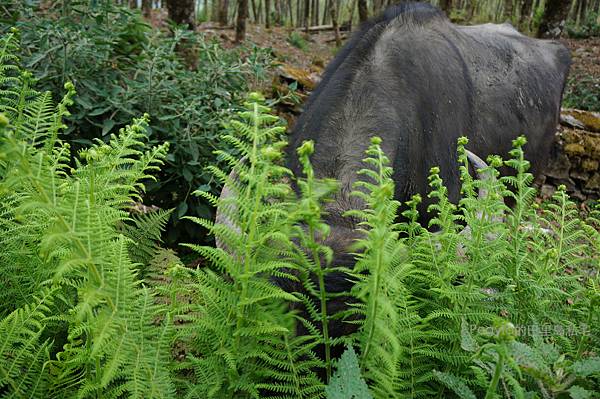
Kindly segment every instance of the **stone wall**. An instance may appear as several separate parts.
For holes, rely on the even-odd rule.
[[[542,197],[550,197],[558,185],[564,184],[572,197],[581,200],[600,199],[600,114],[591,112],[569,109],[565,109],[561,114],[561,123],[558,130],[551,162],[545,173],[546,178],[541,190]]]

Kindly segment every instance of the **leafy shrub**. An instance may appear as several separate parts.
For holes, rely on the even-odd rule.
[[[595,77],[584,73],[576,73],[569,76],[564,95],[563,105],[567,107],[576,108],[591,111],[600,111],[600,98],[598,94],[600,91],[600,78]]]
[[[148,117],[136,120],[105,143],[98,141],[75,156],[70,145],[59,139],[59,131],[65,128],[63,119],[75,93],[72,84],[66,83],[67,94],[55,108],[49,93],[39,93],[31,88],[31,75],[21,70],[17,63],[15,31],[0,41],[0,85],[2,90],[0,132],[0,218],[2,252],[0,256],[0,391],[3,397],[153,397],[173,397],[174,388],[168,367],[173,327],[162,306],[155,304],[153,292],[141,285],[137,273],[138,266],[130,259],[129,252],[134,246],[133,239],[122,234],[117,229],[120,224],[128,223],[128,210],[143,190],[142,180],[150,179],[149,172],[157,170],[167,152],[167,143],[144,151]],[[132,234],[135,239],[146,236],[146,231],[135,229]],[[160,214],[154,221],[160,224]]]
[[[184,215],[211,217],[212,210],[207,203],[190,194],[199,188],[217,193],[221,187],[203,167],[220,162],[212,153],[223,146],[218,136],[223,128],[221,122],[239,107],[243,93],[263,79],[270,62],[269,51],[253,47],[245,49],[224,50],[215,42],[184,30],[175,30],[172,35],[152,30],[143,20],[138,12],[107,2],[72,1],[66,8],[59,3],[48,10],[31,9],[29,18],[23,17],[20,21],[24,62],[35,74],[40,88],[59,96],[66,81],[73,81],[78,92],[63,137],[79,149],[88,146],[97,138],[107,141],[111,133],[126,125],[134,116],[146,113],[153,115],[147,130],[150,146],[170,142],[170,152],[156,182],[148,183],[146,201],[165,209],[176,208],[171,217],[172,227],[168,231],[167,240],[173,245],[181,234],[197,237],[202,233],[191,223],[180,221]]]

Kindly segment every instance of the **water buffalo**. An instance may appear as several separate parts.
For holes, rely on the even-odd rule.
[[[352,239],[353,221],[341,215],[346,211],[361,205],[356,198],[349,195],[371,137],[375,134],[383,139],[382,147],[393,163],[396,199],[406,201],[415,193],[426,194],[428,187],[428,172],[432,166],[440,166],[451,199],[457,200],[460,189],[455,151],[458,137],[464,135],[469,138],[469,149],[483,158],[490,154],[506,155],[515,137],[524,133],[528,140],[526,152],[534,174],[540,172],[549,156],[559,116],[562,94],[570,63],[569,51],[558,42],[534,39],[522,35],[509,24],[453,25],[437,7],[424,3],[402,3],[388,8],[381,16],[366,23],[352,37],[326,69],[322,80],[310,97],[290,136],[289,167],[298,175],[301,169],[294,150],[305,140],[315,141],[315,152],[311,159],[317,177],[335,178],[341,182],[341,190],[327,209],[332,235],[328,241],[340,263],[348,262],[344,251]],[[420,210],[426,210],[426,201]]]

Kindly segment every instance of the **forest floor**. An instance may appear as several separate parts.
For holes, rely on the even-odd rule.
[[[582,39],[564,39],[563,42],[571,51],[572,59],[573,63],[571,69],[571,76],[579,76],[583,73],[596,78],[600,78],[600,40],[599,36],[594,38]],[[598,94],[600,97],[600,92]]]

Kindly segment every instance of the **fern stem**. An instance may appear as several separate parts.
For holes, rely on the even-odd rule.
[[[506,355],[504,346],[498,352],[499,357],[498,359],[492,380],[490,384],[486,393],[485,399],[494,399],[495,395],[500,378],[504,365]]]
[[[378,243],[376,261],[375,275],[373,279],[373,285],[369,297],[369,309],[367,315],[368,326],[366,331],[368,331],[366,345],[362,355],[361,369],[364,371],[368,357],[372,344],[373,337],[375,332],[375,325],[377,314],[377,301],[379,293],[380,277],[383,266],[383,261],[382,257],[384,249],[383,246],[385,242],[383,237],[378,237],[376,242]]]
[[[262,195],[262,182],[265,177],[265,172],[259,178],[253,188],[249,186],[248,196],[253,195],[254,197],[253,207],[251,209],[249,222],[244,230],[248,232],[248,239],[245,246],[244,257],[244,270],[240,278],[242,286],[242,291],[236,307],[236,331],[240,331],[243,324],[245,305],[239,305],[246,301],[251,264],[250,262],[256,229],[257,215]],[[258,144],[259,136],[259,115],[258,106],[255,102],[253,105],[253,140],[252,151],[249,158],[250,162],[250,169],[249,176],[254,176],[255,165],[257,161]],[[240,336],[238,333],[235,339],[234,354],[238,353],[240,342]]]
[[[332,368],[331,367],[330,340],[328,328],[328,317],[327,310],[326,291],[324,275],[321,264],[319,255],[313,245],[312,253],[316,266],[316,272],[318,276],[321,311],[321,321],[323,337],[325,349],[326,375],[326,380],[328,384],[331,377]],[[314,229],[312,225],[308,229],[312,243],[316,242]]]
[[[579,360],[582,354],[583,349],[584,347],[584,343],[587,343],[588,339],[588,335],[583,335],[578,345],[578,348],[575,356],[575,360]],[[588,313],[587,324],[587,326],[590,326],[592,322],[594,313],[595,306],[593,300]]]
[[[366,345],[362,355],[361,369],[364,371],[368,357],[372,344],[373,337],[375,332],[375,326],[377,314],[377,301],[379,294],[380,279],[383,267],[383,253],[385,249],[385,236],[376,233],[377,226],[374,226],[375,237],[374,238],[376,255],[375,274],[373,281],[373,285],[369,297],[369,309],[367,313],[368,331]],[[383,152],[378,147],[378,184],[383,184],[385,180],[384,169],[385,161]],[[380,209],[377,216],[376,214],[373,220],[378,220],[385,219],[385,209]]]

